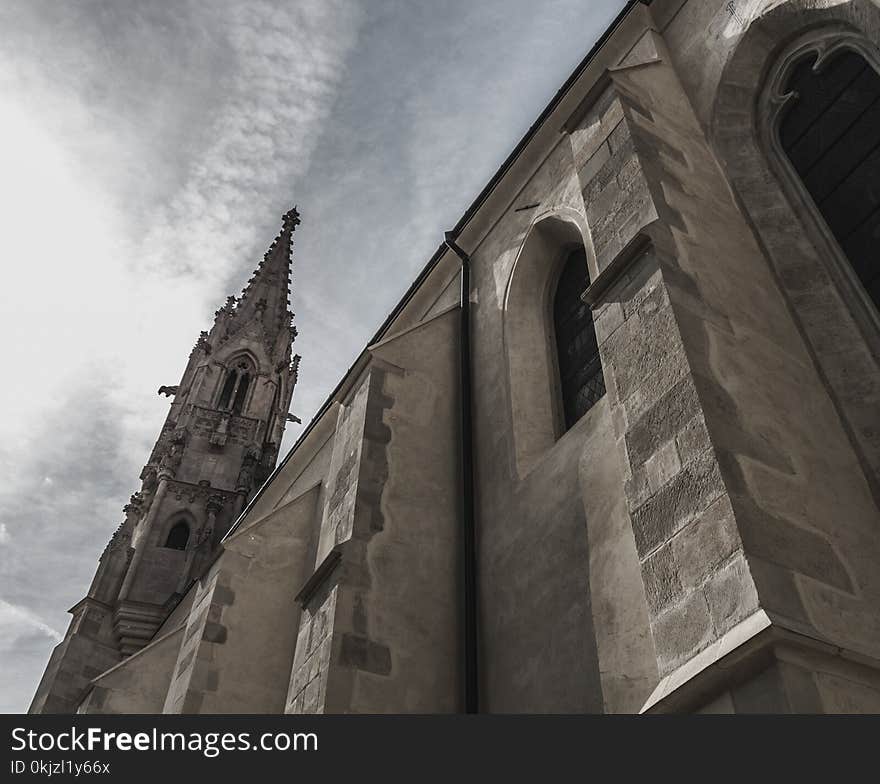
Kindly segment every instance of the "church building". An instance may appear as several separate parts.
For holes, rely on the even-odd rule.
[[[44,673],[30,710],[39,713],[880,713],[880,2],[870,0],[643,0],[625,6],[436,251],[280,464],[276,464],[298,371],[288,293],[296,208],[285,214],[280,233],[239,298],[230,297],[195,345],[179,385],[159,389],[170,397],[170,412],[125,514]]]

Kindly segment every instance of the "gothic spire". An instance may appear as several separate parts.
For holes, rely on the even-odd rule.
[[[292,246],[293,233],[301,221],[296,205],[282,216],[282,227],[245,287],[236,307],[236,319],[240,324],[255,319],[261,320],[267,335],[275,336],[284,328],[290,328],[291,320],[288,304],[290,285]]]

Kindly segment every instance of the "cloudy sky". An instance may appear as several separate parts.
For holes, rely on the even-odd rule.
[[[26,711],[48,657],[68,625],[67,609],[84,595],[104,545],[118,523],[167,411],[168,400],[155,394],[160,384],[176,384],[195,340],[228,294],[238,293],[278,229],[281,214],[296,202],[304,218],[295,239],[292,303],[300,335],[295,348],[303,357],[293,411],[307,422],[436,247],[624,3],[619,0],[144,0],[0,0],[0,332],[4,337],[0,418],[0,711]],[[302,430],[290,425],[283,452]]]

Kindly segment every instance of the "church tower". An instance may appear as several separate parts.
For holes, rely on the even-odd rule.
[[[283,226],[238,299],[231,296],[217,312],[211,330],[200,334],[178,385],[160,387],[158,392],[172,398],[166,421],[140,477],[142,485],[124,508],[125,517],[103,553],[87,596],[69,611],[74,615],[64,640],[55,648],[31,707],[31,712],[73,712],[90,679],[147,644],[192,584],[216,557],[223,537],[253,494],[275,467],[296,380],[299,356],[291,353],[296,333],[288,302],[293,231],[301,221],[295,207],[283,216]]]

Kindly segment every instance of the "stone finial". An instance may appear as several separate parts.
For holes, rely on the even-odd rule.
[[[209,341],[209,336],[207,331],[202,331],[194,347],[194,351],[201,350],[207,354],[211,354],[211,347]]]
[[[282,216],[283,221],[282,226],[283,230],[295,231],[296,227],[301,223],[301,221],[297,206],[295,206]]]

